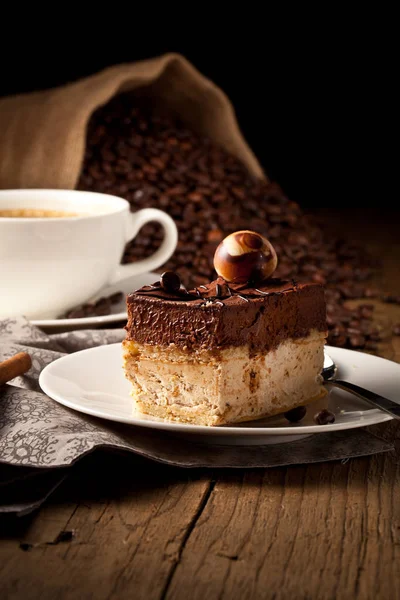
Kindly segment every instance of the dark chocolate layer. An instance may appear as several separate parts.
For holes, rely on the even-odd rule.
[[[127,296],[128,323],[126,327],[127,339],[143,344],[167,346],[172,343],[181,348],[218,350],[226,347],[248,345],[251,351],[265,351],[277,347],[284,339],[306,337],[312,329],[326,332],[326,310],[323,286],[312,283],[300,283],[278,280],[268,280],[257,288],[250,288],[238,285],[228,285],[220,278],[207,285],[189,292],[169,293],[157,287],[146,286]]]

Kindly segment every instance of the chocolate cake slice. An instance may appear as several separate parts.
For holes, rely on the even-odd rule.
[[[154,416],[187,423],[214,426],[256,419],[285,412],[298,406],[307,404],[325,395],[321,374],[324,358],[324,346],[327,333],[324,290],[319,284],[268,279],[257,285],[230,283],[220,277],[209,284],[187,292],[178,285],[146,286],[127,296],[128,320],[123,348],[125,375],[133,384],[132,393],[137,410]]]

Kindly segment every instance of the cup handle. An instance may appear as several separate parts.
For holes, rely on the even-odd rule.
[[[178,233],[176,225],[173,220],[168,214],[161,210],[153,208],[146,208],[133,213],[127,213],[128,220],[127,235],[126,243],[134,239],[140,229],[148,222],[158,222],[163,226],[165,234],[163,241],[154,254],[141,260],[131,264],[119,265],[111,279],[110,284],[114,284],[131,276],[138,275],[156,269],[167,261],[172,255],[176,247],[178,239]]]

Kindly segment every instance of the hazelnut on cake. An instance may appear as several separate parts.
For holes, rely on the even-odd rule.
[[[127,296],[128,321],[123,346],[124,370],[133,387],[132,393],[136,407],[141,412],[175,421],[212,426],[251,420],[286,412],[296,407],[305,405],[325,395],[321,374],[324,358],[324,346],[327,334],[324,289],[318,284],[260,278],[268,277],[276,266],[276,256],[262,238],[263,247],[256,241],[244,238],[243,234],[261,237],[252,232],[237,232],[244,251],[240,254],[233,243],[217,250],[215,264],[218,274],[225,274],[209,284],[187,292],[180,284],[179,277],[171,272],[164,273],[160,281],[151,286],[146,286]],[[253,252],[259,254],[259,259],[249,256]]]

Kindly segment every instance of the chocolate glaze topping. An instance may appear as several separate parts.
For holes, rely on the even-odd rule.
[[[127,339],[143,344],[167,346],[172,343],[181,348],[217,350],[231,346],[248,345],[251,351],[267,351],[277,346],[286,339],[306,337],[312,328],[321,331],[326,331],[326,319],[324,289],[319,284],[269,279],[255,288],[245,284],[227,284],[224,279],[219,278],[209,284],[189,291],[182,288],[176,293],[165,292],[157,282],[151,286],[146,286],[127,296],[128,322],[126,327]]]
[[[277,279],[270,279],[260,284],[257,288],[253,287],[248,284],[240,284],[228,283],[222,278],[218,278],[206,286],[202,285],[189,291],[182,287],[178,292],[169,292],[162,288],[159,282],[141,288],[128,296],[128,303],[131,297],[136,296],[147,296],[168,301],[191,302],[200,300],[199,304],[212,302],[217,299],[224,300],[223,304],[228,306],[237,303],[237,301],[226,302],[228,299],[237,298],[247,301],[251,298],[257,298],[268,295],[275,294],[280,294],[291,289],[295,289],[297,285],[294,280],[288,281]]]

